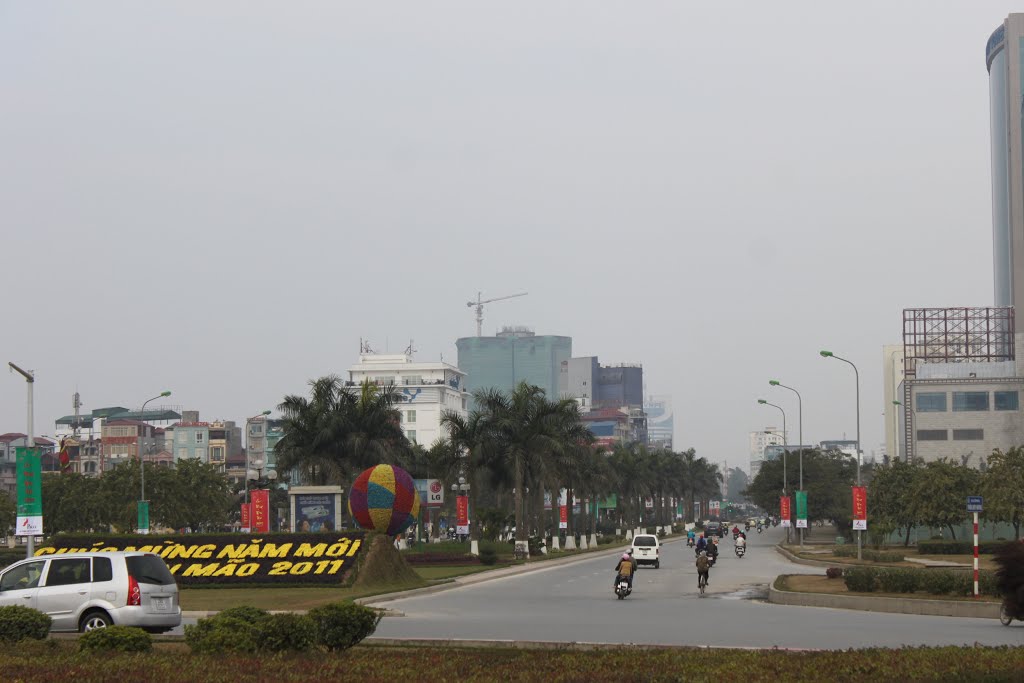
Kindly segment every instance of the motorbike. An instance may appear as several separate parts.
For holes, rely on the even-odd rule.
[[[691,537],[687,537],[687,546],[690,547],[694,547],[696,543],[695,542],[695,538]]]
[[[713,555],[709,554],[707,556],[708,562],[710,567],[715,565],[717,559],[717,555]]]
[[[627,580],[623,577],[619,577],[616,583],[615,590],[618,599],[622,600],[631,593],[631,589]]]
[[[762,533],[762,527],[763,526],[759,525],[757,527],[757,533]]]
[[[737,557],[742,558],[745,554],[745,545],[739,545],[735,547],[735,552],[737,556]]]
[[[1024,614],[1014,612],[1010,604],[1010,600],[1004,600],[1000,608],[999,619],[1002,625],[1009,626],[1013,620],[1024,621]]]

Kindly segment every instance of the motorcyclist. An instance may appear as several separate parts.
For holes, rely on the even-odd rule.
[[[703,550],[707,550],[708,541],[703,533],[702,533],[698,539],[697,539],[695,552],[698,554]]]
[[[625,552],[621,557],[615,569],[617,573],[614,584],[616,588],[621,579],[625,579],[631,591],[632,581],[636,568],[636,561],[629,552]]]
[[[703,577],[705,586],[709,584],[709,576],[710,562],[706,551],[702,551],[698,556],[695,563],[698,571],[698,588],[700,585],[700,578]]]
[[[736,538],[735,545],[736,549],[742,548],[745,553],[746,539],[746,535],[742,533]]]
[[[740,530],[738,526],[734,524],[734,528],[733,526],[732,532],[734,539],[740,534]]]
[[[695,542],[695,537],[696,535],[694,530],[690,529],[687,533],[687,542],[688,546],[693,546]]]
[[[712,539],[712,541],[708,543],[706,551],[712,563],[716,562],[718,557],[719,552],[717,539]]]

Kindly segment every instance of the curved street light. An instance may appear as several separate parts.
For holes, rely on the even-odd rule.
[[[144,463],[140,447],[142,435],[140,428],[137,444],[137,455],[139,459],[140,466],[141,494],[137,510],[138,524],[138,533],[143,534],[149,534],[149,524],[148,505],[145,496],[145,488]],[[142,405],[139,416],[141,424],[145,426],[145,409],[148,403],[159,398],[171,396],[171,391],[162,391],[159,395],[146,400]]]
[[[849,360],[836,355],[832,352],[827,350],[822,350],[818,353],[824,358],[833,358],[844,362],[851,366],[855,373],[856,395],[856,467],[857,485],[861,486],[861,451],[860,428],[859,373],[855,364]],[[862,560],[862,534],[861,530],[857,530],[857,558]]]
[[[803,449],[802,426],[802,398],[799,392],[795,388],[783,384],[777,380],[769,380],[770,385],[790,390],[795,393],[798,399],[798,427],[799,451],[798,455],[799,469],[799,491],[804,492],[803,482],[802,455]],[[802,527],[799,532],[800,546],[802,549],[804,533]]]

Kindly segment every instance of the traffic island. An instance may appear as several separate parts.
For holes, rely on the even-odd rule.
[[[785,605],[834,608],[878,612],[976,618],[998,618],[1000,601],[990,598],[975,599],[961,596],[940,599],[914,594],[886,593],[861,594],[849,591],[841,579],[833,579],[822,576],[794,575],[781,575],[770,585],[768,602]]]

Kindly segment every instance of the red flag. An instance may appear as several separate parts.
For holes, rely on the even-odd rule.
[[[854,530],[866,530],[867,526],[867,498],[866,487],[862,486],[855,486],[852,488],[853,494],[853,513],[852,517]]]
[[[780,514],[781,524],[783,527],[787,527],[791,526],[791,500],[788,496],[780,497]]]
[[[258,489],[251,492],[252,507],[251,511],[252,517],[252,529],[253,533],[268,533],[270,529],[269,520],[269,490],[263,489]]]
[[[241,503],[241,522],[240,526],[243,531],[247,531],[251,529],[250,513],[251,503]]]

